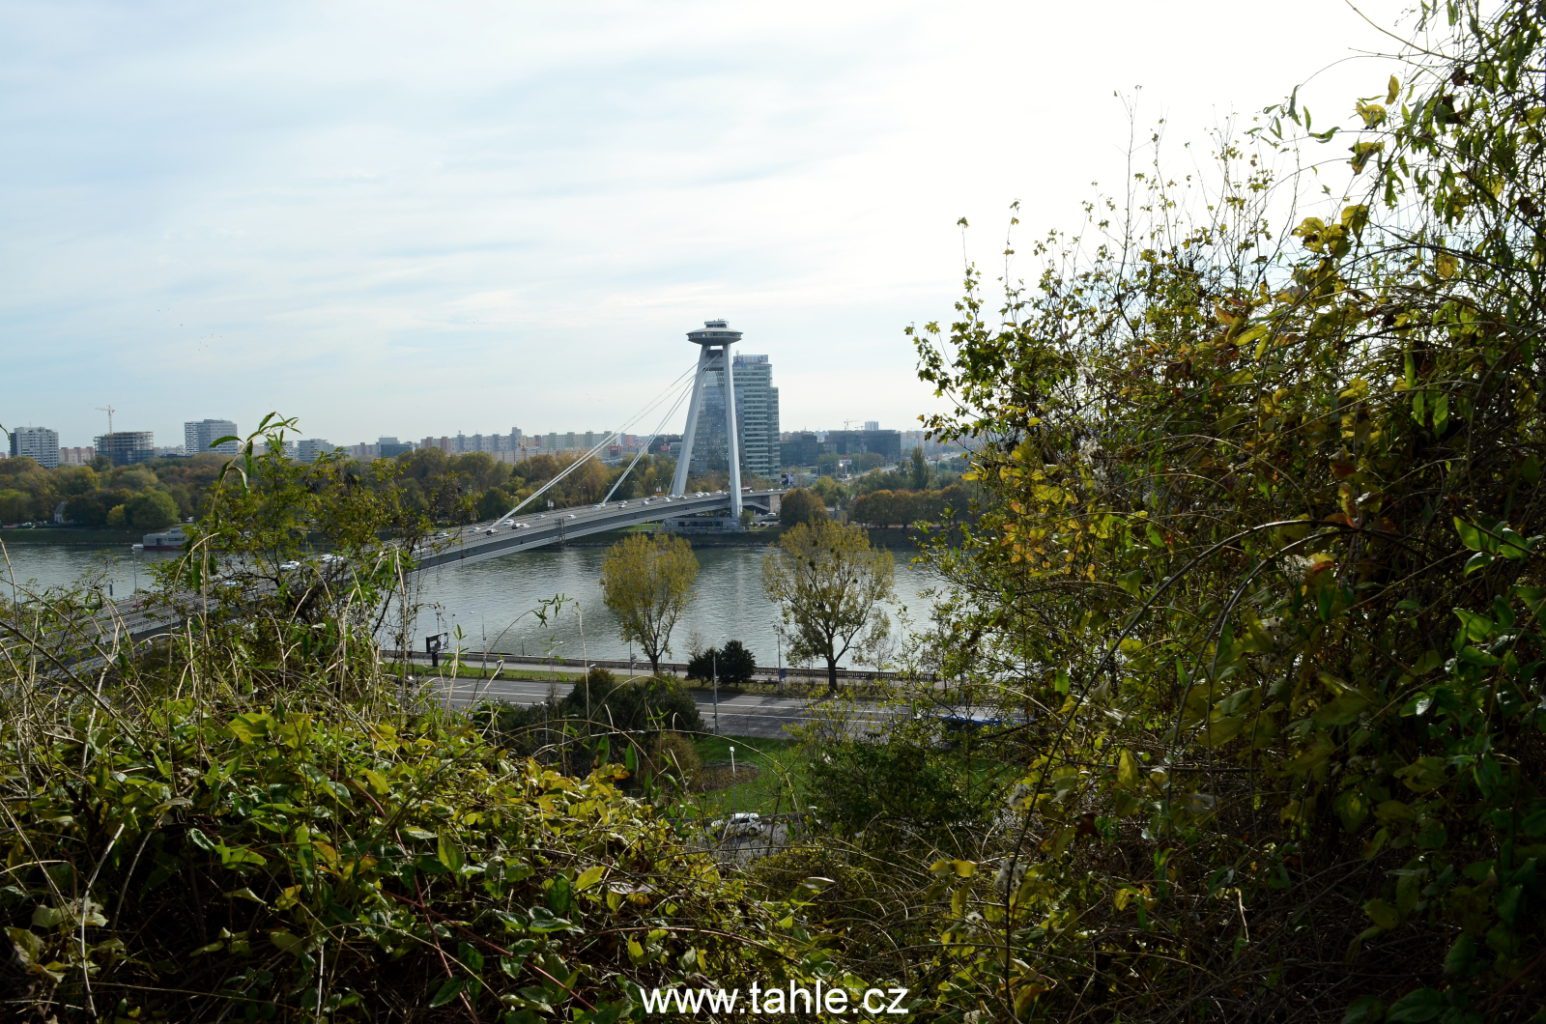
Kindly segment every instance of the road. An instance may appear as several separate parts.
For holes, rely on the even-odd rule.
[[[834,701],[764,694],[722,694],[718,706],[719,733],[724,735],[771,739],[787,737],[786,726],[825,720],[836,715],[856,735],[881,731],[902,712],[888,706],[862,701]],[[430,684],[441,694],[447,706],[466,708],[486,699],[519,705],[536,705],[555,693],[562,695],[569,685],[541,681],[457,679],[436,676],[420,680]],[[691,690],[707,730],[714,733],[715,709],[712,694],[701,690]]]

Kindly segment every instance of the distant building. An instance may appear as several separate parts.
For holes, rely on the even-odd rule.
[[[864,429],[871,432],[880,431],[879,421],[864,421]]]
[[[815,466],[823,455],[835,455],[849,457],[864,453],[878,454],[888,463],[901,462],[902,436],[898,430],[835,430],[819,434],[809,431],[793,432],[785,435],[781,444],[782,464],[788,467]]]
[[[823,450],[820,439],[816,433],[808,431],[798,431],[786,434],[781,444],[781,464],[786,467],[815,466]]]
[[[395,436],[389,437],[379,437],[376,447],[376,458],[393,458],[413,450],[414,446],[412,442],[400,442]]]
[[[82,446],[80,447],[64,447],[60,449],[60,465],[65,466],[76,466],[89,465],[94,459],[96,455],[96,449],[91,446]]]
[[[9,452],[10,456],[31,458],[45,468],[57,468],[60,464],[60,451],[57,432],[49,428],[37,427],[21,427],[13,430],[10,435]]]
[[[315,462],[322,455],[343,449],[322,438],[307,438],[297,440],[295,450],[295,458],[299,461],[305,463]]]
[[[184,452],[190,456],[211,451],[235,455],[238,450],[238,442],[232,439],[215,446],[214,441],[223,437],[234,437],[238,433],[236,425],[233,421],[217,419],[207,419],[199,421],[187,421],[184,426]]]
[[[95,438],[95,448],[97,453],[107,458],[113,466],[131,465],[147,461],[155,456],[153,432],[120,431],[101,435]]]
[[[864,453],[879,454],[888,464],[901,461],[901,433],[895,430],[866,429],[861,431],[844,430],[827,432],[826,441],[831,451],[840,455],[849,456]]]

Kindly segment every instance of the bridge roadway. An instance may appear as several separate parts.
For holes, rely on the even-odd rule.
[[[416,559],[418,571],[450,564],[463,564],[546,546],[643,523],[728,510],[730,497],[727,491],[690,493],[681,497],[658,497],[611,502],[604,506],[586,506],[555,509],[465,527],[442,536]],[[765,512],[777,511],[782,491],[747,491],[741,495],[744,506]]]

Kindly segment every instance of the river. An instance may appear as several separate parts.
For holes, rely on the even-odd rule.
[[[542,657],[625,659],[643,654],[619,639],[616,620],[602,603],[599,578],[605,547],[577,546],[536,550],[462,566],[444,566],[419,575],[413,596],[418,605],[414,646],[422,650],[425,635],[459,631],[463,650],[488,650]],[[738,544],[695,548],[701,567],[691,600],[673,632],[671,660],[685,661],[695,639],[709,646],[733,639],[743,642],[760,665],[773,666],[783,658],[776,632],[777,612],[762,591],[761,572],[766,546]],[[176,555],[157,552],[133,553],[125,546],[80,546],[31,541],[6,546],[10,569],[0,566],[0,596],[14,597],[13,587],[31,579],[43,586],[67,586],[87,581],[118,598],[152,585],[150,566]],[[915,624],[926,620],[932,604],[928,592],[935,582],[928,572],[909,563],[911,551],[897,549],[893,641],[901,637],[894,620],[899,609]],[[560,595],[570,599],[544,624],[538,612],[542,602]]]

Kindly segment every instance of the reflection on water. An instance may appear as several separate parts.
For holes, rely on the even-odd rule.
[[[419,606],[413,644],[422,651],[425,635],[460,630],[462,649],[545,656],[627,659],[630,647],[618,638],[616,620],[602,603],[599,581],[604,546],[541,549],[462,566],[443,566],[418,576],[413,597]],[[775,665],[782,656],[775,632],[776,613],[762,591],[761,570],[766,547],[750,545],[695,548],[701,566],[693,597],[674,630],[670,660],[685,660],[695,637],[707,645],[736,638],[748,647],[760,665]],[[30,543],[6,548],[17,582],[33,579],[46,586],[66,586],[86,578],[119,598],[151,584],[149,566],[175,553],[131,553],[126,546],[83,547]],[[909,552],[895,551],[897,604],[917,624],[926,619],[931,604],[924,592],[932,585],[929,575],[908,563]],[[558,594],[570,599],[544,622],[537,609]],[[9,574],[0,592],[12,597]]]
[[[603,604],[599,582],[605,549],[599,546],[542,549],[460,567],[444,566],[421,575],[417,597],[420,606],[415,647],[422,649],[422,638],[431,633],[461,629],[463,648],[544,657],[627,659],[630,647],[618,638],[617,621]],[[701,568],[692,597],[672,635],[671,660],[685,660],[695,638],[708,646],[732,639],[741,640],[761,665],[773,666],[781,659],[781,647],[775,635],[776,611],[763,593],[761,573],[765,547],[749,545],[695,548]],[[897,552],[896,602],[915,623],[925,619],[931,604],[925,593],[932,581],[924,571],[908,564],[908,552]],[[544,622],[539,607],[557,594],[573,599]]]

